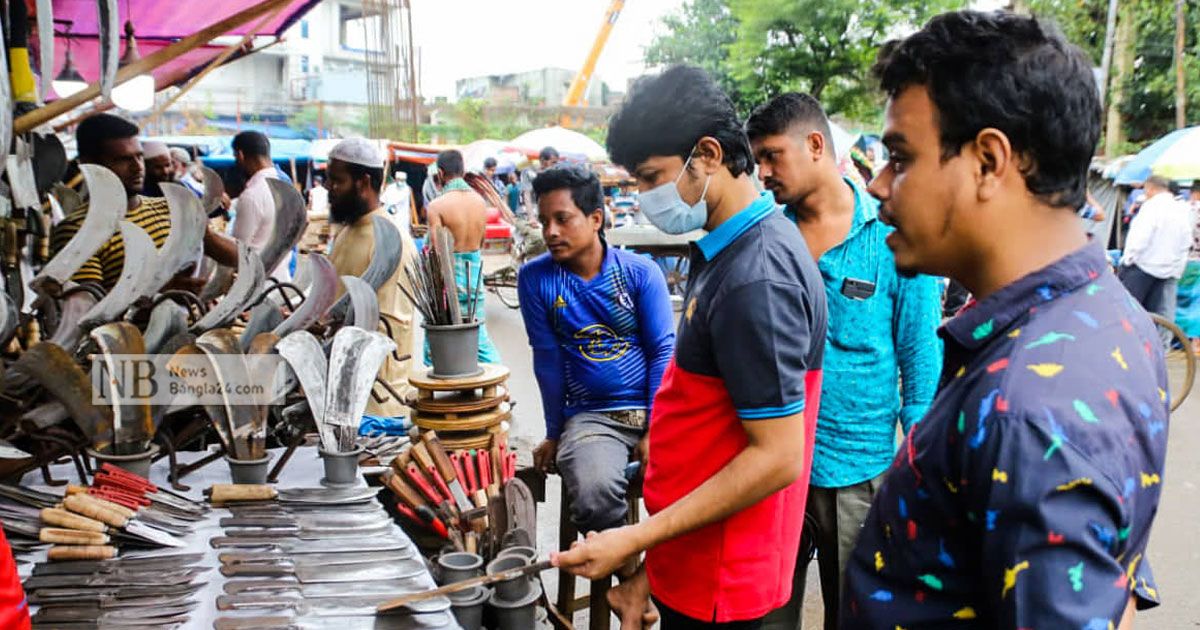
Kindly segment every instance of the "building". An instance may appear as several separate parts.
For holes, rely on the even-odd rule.
[[[482,99],[493,105],[524,104],[556,106],[561,104],[577,72],[561,68],[548,67],[520,73],[497,75],[487,75],[456,80],[455,92],[458,99],[469,98]],[[593,77],[584,98],[587,105],[599,107],[607,106],[610,97],[607,85]]]

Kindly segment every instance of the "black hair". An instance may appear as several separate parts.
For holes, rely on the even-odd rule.
[[[532,187],[535,203],[542,195],[558,190],[569,189],[574,204],[586,215],[604,211],[604,197],[599,179],[595,173],[583,166],[564,164],[543,171],[532,180]],[[603,234],[603,222],[600,233]]]
[[[833,149],[833,141],[831,129],[827,116],[819,101],[808,94],[792,92],[780,95],[758,106],[751,114],[745,125],[747,136],[751,141],[765,137],[789,133],[794,126],[802,125],[805,133],[816,131],[821,133],[831,154]]]
[[[352,180],[357,183],[364,175],[369,176],[370,185],[373,190],[378,191],[382,188],[384,176],[384,171],[382,167],[370,167],[360,164],[342,161]]]
[[[444,178],[451,178],[461,176],[465,173],[464,160],[462,153],[454,149],[449,149],[438,153],[436,162],[438,169]]]
[[[138,136],[141,131],[137,125],[119,116],[105,113],[100,113],[85,118],[78,126],[75,133],[78,155],[86,160],[100,157],[104,150],[104,143],[110,140],[120,140]]]
[[[555,148],[551,146],[545,146],[539,153],[539,161],[544,162],[551,159],[559,159],[559,154]]]
[[[497,160],[493,157],[488,157],[484,159],[483,165],[485,169],[490,168],[495,168],[497,165]]]
[[[707,73],[696,67],[677,64],[657,76],[641,78],[633,87],[623,106],[610,120],[607,141],[607,149],[613,161],[630,171],[652,156],[679,156],[685,160],[702,137],[713,137],[720,143],[724,156],[724,164],[735,177],[752,171],[753,163],[752,152],[732,102]]]
[[[243,131],[234,136],[232,143],[232,148],[235,152],[240,151],[245,155],[249,157],[263,157],[270,158],[270,142],[266,135],[260,132],[254,131]]]
[[[1100,136],[1101,107],[1091,64],[1083,52],[1067,41],[1052,23],[1004,12],[957,11],[935,16],[918,32],[902,40],[889,42],[882,47],[873,71],[890,98],[909,86],[925,86],[935,107],[943,160],[953,157],[984,128],[995,128],[1006,135],[1015,153],[1023,157],[1021,169],[1027,188],[1047,204],[1074,209],[1086,203],[1086,172]]]

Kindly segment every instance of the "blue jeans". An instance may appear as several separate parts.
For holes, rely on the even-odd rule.
[[[571,501],[570,507],[572,520],[580,532],[600,531],[623,525],[628,511],[626,496],[628,484],[624,471],[634,448],[645,433],[644,424],[640,427],[618,421],[611,414],[627,415],[627,412],[582,412],[568,419],[559,441],[556,462],[558,470]]]

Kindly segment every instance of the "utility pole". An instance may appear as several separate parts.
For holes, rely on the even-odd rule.
[[[1099,90],[1101,105],[1103,106],[1107,98],[1109,72],[1111,67],[1119,0],[1110,0],[1107,13],[1105,37],[1100,72],[1100,81]]]
[[[1175,0],[1176,27],[1174,49],[1174,62],[1176,78],[1175,98],[1176,129],[1183,129],[1186,125],[1186,102],[1184,60],[1183,54],[1185,39],[1185,0]]]

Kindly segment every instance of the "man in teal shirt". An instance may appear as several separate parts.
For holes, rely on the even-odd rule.
[[[840,175],[829,124],[819,102],[807,95],[789,92],[757,108],[746,124],[762,180],[799,228],[818,264],[826,289],[829,316],[826,341],[825,372],[806,511],[806,525],[814,529],[827,629],[837,628],[842,574],[878,485],[895,454],[897,424],[906,431],[926,413],[935,393],[942,360],[941,343],[935,332],[940,320],[939,290],[934,278],[898,276],[886,239],[893,230],[878,220],[878,201]],[[765,627],[774,630],[799,630],[808,558],[799,558],[790,602],[767,617]]]

